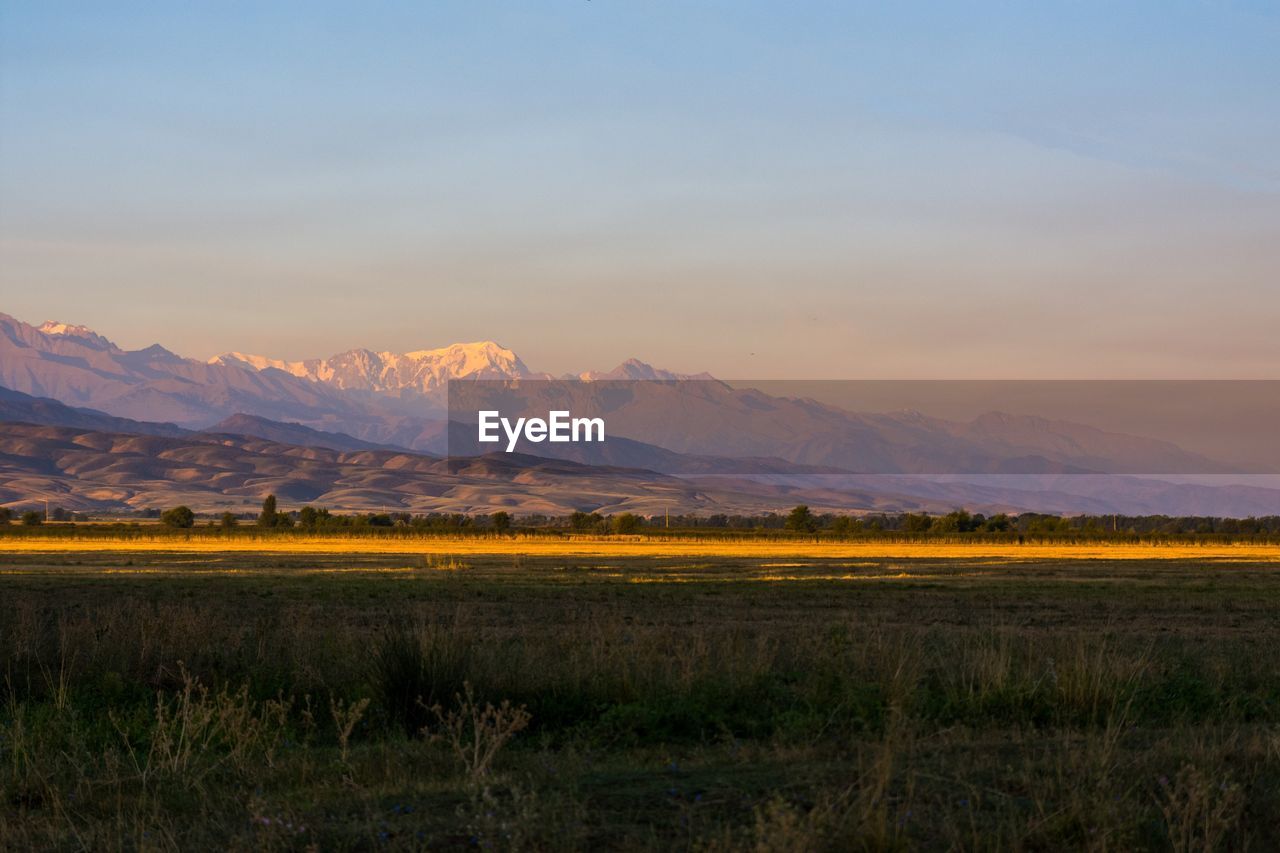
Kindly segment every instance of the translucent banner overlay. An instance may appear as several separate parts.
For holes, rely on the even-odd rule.
[[[649,471],[679,477],[750,477],[756,480],[835,477],[850,483],[861,477],[990,477],[1047,478],[1111,476],[1194,477],[1206,482],[1241,482],[1280,475],[1280,381],[1161,380],[1157,381],[747,380],[672,379],[665,380],[456,380],[448,385],[447,455],[452,461],[491,455],[509,458],[539,457],[588,465]]]

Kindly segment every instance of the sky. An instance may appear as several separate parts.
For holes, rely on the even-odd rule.
[[[129,348],[157,343],[198,358],[233,349],[293,360],[358,348],[406,351],[490,338],[512,348],[536,371],[605,370],[632,356],[670,369],[751,378],[1280,378],[1280,8],[1270,0],[916,3],[560,0],[534,2],[74,4],[17,0],[0,5],[0,310],[25,320],[85,323]]]

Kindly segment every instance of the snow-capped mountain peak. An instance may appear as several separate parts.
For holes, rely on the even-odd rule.
[[[529,370],[514,352],[493,341],[480,341],[468,343],[457,343],[442,348],[409,352],[400,357],[413,362],[438,364],[449,369],[454,378],[473,377],[482,378],[523,378],[531,374]],[[501,375],[490,377],[494,372]]]
[[[261,371],[269,369],[281,370],[296,376],[303,377],[307,375],[306,365],[310,362],[298,361],[293,362],[270,358],[263,356],[232,351],[210,358],[208,363],[212,365],[232,366]]]
[[[112,342],[86,326],[69,324],[57,321],[46,321],[36,330],[44,335],[78,338],[104,348],[115,347]]]
[[[347,389],[397,394],[406,392],[427,393],[441,389],[449,379],[507,379],[542,378],[529,370],[514,352],[492,341],[453,344],[442,348],[399,353],[355,349],[324,359],[287,361],[236,352],[229,352],[211,359],[210,363],[239,367],[256,371],[281,370],[294,376]]]

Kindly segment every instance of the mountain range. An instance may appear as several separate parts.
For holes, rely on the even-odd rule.
[[[79,426],[0,421],[0,505],[23,509],[49,502],[77,512],[102,512],[187,505],[201,512],[252,511],[267,494],[275,494],[286,509],[309,503],[344,511],[491,512],[496,510],[561,515],[577,510],[604,512],[761,514],[804,503],[821,512],[945,512],[958,506],[989,513],[1023,511],[1242,516],[1280,514],[1280,490],[1235,486],[1215,487],[1112,476],[992,477],[978,483],[894,475],[673,476],[645,469],[574,462],[520,454],[494,454],[464,459],[441,459],[389,448],[365,448],[358,440],[249,416],[233,418],[206,431],[144,432],[146,425],[105,415],[90,429],[86,410],[40,404],[35,410],[44,417],[74,419]],[[275,433],[275,440],[248,431]]]
[[[439,394],[450,379],[530,379],[551,377],[530,371],[515,353],[490,340],[471,343],[460,343],[437,349],[416,351],[402,354],[356,349],[327,358],[298,361],[283,361],[260,356],[229,352],[209,360],[211,366],[235,367],[256,372],[279,371],[298,378],[343,390],[365,391],[394,396]]]
[[[0,386],[138,421],[164,422],[201,430],[238,413],[294,423],[376,444],[439,454],[446,451],[446,385],[450,379],[526,380],[515,387],[478,382],[476,394],[503,393],[509,409],[542,410],[552,406],[607,415],[612,434],[681,454],[728,457],[776,457],[796,464],[872,473],[1228,473],[1235,470],[1162,441],[1108,432],[1081,424],[993,412],[963,423],[913,412],[859,413],[807,399],[733,387],[703,374],[681,375],[632,359],[609,372],[587,371],[576,375],[577,383],[543,383],[552,376],[530,370],[514,352],[488,340],[400,354],[359,349],[322,359],[291,362],[231,352],[205,362],[181,357],[158,345],[127,352],[88,327],[50,322],[37,327],[0,314]],[[577,452],[577,448],[541,447],[540,453]]]
[[[489,340],[397,354],[358,349],[323,359],[288,361],[230,352],[205,361],[181,357],[159,345],[127,351],[88,327],[50,321],[37,327],[0,313],[0,387],[0,413],[6,450],[0,451],[0,503],[38,492],[135,507],[175,492],[206,508],[253,499],[266,488],[305,501],[323,498],[338,509],[387,505],[421,510],[505,505],[502,490],[506,488],[526,510],[658,506],[649,489],[674,497],[681,511],[760,511],[803,496],[812,505],[855,510],[991,507],[1053,511],[1280,513],[1280,490],[1167,482],[1121,475],[1163,473],[1238,473],[1236,469],[1163,441],[1033,416],[992,412],[964,422],[910,412],[867,413],[718,381],[705,374],[677,374],[631,359],[611,371],[583,371],[564,383],[531,369],[513,352]],[[443,454],[449,448],[445,390],[452,379],[509,381],[460,385],[533,411],[556,407],[607,415],[611,435],[604,445],[525,445],[508,459],[483,463],[488,476],[462,489]],[[143,447],[206,461],[189,469],[128,456]],[[67,445],[92,446],[99,461],[86,465]],[[280,467],[318,453],[305,475]],[[137,443],[101,436],[145,436],[178,444]],[[573,494],[588,482],[598,503]],[[31,433],[27,425],[64,432]]]

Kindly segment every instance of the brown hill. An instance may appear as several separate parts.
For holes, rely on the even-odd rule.
[[[267,494],[276,494],[285,508],[314,504],[348,511],[487,512],[498,509],[563,514],[576,510],[659,514],[665,511],[755,513],[783,510],[804,499],[819,509],[945,509],[928,500],[777,485],[688,481],[642,470],[597,466],[511,454],[450,461],[394,450],[341,450],[283,444],[266,439],[231,435],[149,436],[4,422],[0,426],[0,505],[23,507],[48,500],[74,511],[101,511],[186,505],[203,512],[253,510]]]

